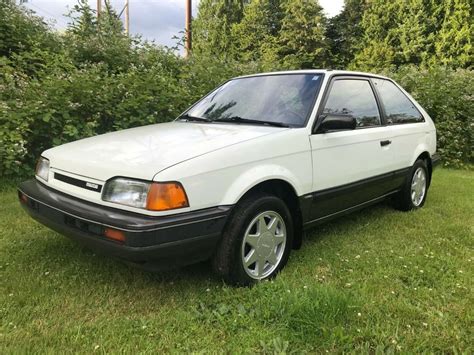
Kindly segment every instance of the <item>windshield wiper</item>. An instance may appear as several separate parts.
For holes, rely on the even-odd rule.
[[[223,118],[212,120],[215,122],[229,122],[244,123],[253,124],[266,125],[278,127],[283,127],[287,128],[290,126],[286,124],[281,122],[258,120],[243,118],[239,116],[233,116],[231,117]]]
[[[199,122],[212,122],[211,120],[203,117],[196,116],[192,116],[186,113],[178,117],[178,120],[192,121]]]

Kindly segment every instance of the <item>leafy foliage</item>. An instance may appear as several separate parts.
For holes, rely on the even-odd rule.
[[[473,24],[472,7],[467,0],[445,0],[436,3],[430,0],[385,1],[346,0],[345,9],[340,15],[328,20],[316,0],[202,0],[194,26],[195,52],[187,61],[171,50],[124,35],[122,25],[111,8],[105,10],[99,20],[86,0],[80,0],[70,13],[71,23],[63,35],[53,31],[41,18],[10,0],[0,0],[0,176],[19,176],[31,173],[35,161],[42,151],[52,146],[113,130],[172,120],[190,104],[230,77],[265,70],[323,67],[354,68],[387,73],[407,88],[428,111],[437,123],[439,148],[447,165],[459,167],[473,161],[473,101],[472,42]]]
[[[329,19],[326,29],[326,35],[329,49],[327,62],[333,69],[345,69],[353,61],[355,54],[360,48],[360,43],[362,39],[363,33],[361,25],[362,17],[364,13],[366,5],[366,0],[346,0],[345,5],[341,13]]]
[[[202,0],[199,4],[199,15],[193,23],[193,39],[194,37],[193,50],[195,55],[204,56],[214,56],[226,58],[233,55],[235,51],[235,45],[232,34],[232,29],[233,25],[239,23],[243,17],[243,9],[245,0]]]
[[[327,56],[327,45],[324,36],[326,22],[322,7],[316,1],[308,0],[294,0],[284,2],[282,6],[285,14],[281,22],[281,27],[276,41],[277,45],[275,52],[275,61],[280,62],[283,68],[288,69],[296,69],[305,68],[324,67]]]
[[[121,25],[112,11],[103,14],[98,22],[93,11],[84,0],[73,8],[71,15],[72,23],[63,36],[55,35],[38,18],[10,2],[2,2],[0,7],[1,23],[7,23],[12,18],[25,27],[17,34],[17,24],[3,25],[11,30],[7,38],[21,37],[27,32],[31,43],[27,49],[12,47],[0,57],[0,176],[14,176],[30,174],[35,161],[44,149],[78,139],[115,130],[172,120],[189,105],[226,79],[244,72],[246,67],[239,65],[223,66],[221,60],[208,56],[196,57],[186,61],[168,49],[125,36]],[[43,48],[44,37],[52,41],[50,48]],[[14,17],[8,12],[12,9],[16,11]],[[5,49],[9,43],[0,43]]]
[[[374,0],[367,4],[361,23],[363,33],[361,50],[356,56],[350,67],[366,70],[385,69],[391,66],[398,67],[403,65],[412,64],[424,66],[441,64],[456,67],[470,68],[473,64],[473,58],[472,33],[474,33],[473,10],[469,0],[446,0],[440,1],[418,0],[409,1],[399,0],[390,1]]]
[[[240,22],[232,27],[232,35],[236,44],[236,51],[235,56],[239,61],[248,62],[262,62],[264,57],[267,57],[266,64],[268,64],[268,58],[271,54],[281,27],[281,23],[283,16],[283,11],[281,6],[282,0],[253,0],[244,9],[243,18]]]
[[[452,0],[442,2],[442,11],[439,13],[444,15],[441,27],[437,35],[437,40],[435,43],[435,50],[436,56],[442,64],[457,67],[463,67],[472,68],[473,64],[474,52],[473,43],[474,23],[473,4],[468,0]]]
[[[19,54],[33,51],[40,48],[47,50],[55,50],[58,46],[58,39],[54,32],[50,31],[48,27],[41,18],[33,15],[31,11],[22,10],[16,5],[14,1],[8,0],[0,0],[0,56],[5,56],[10,57]]]

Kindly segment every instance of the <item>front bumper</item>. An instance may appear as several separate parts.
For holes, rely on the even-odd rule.
[[[18,191],[19,199],[22,206],[31,217],[50,228],[75,240],[98,252],[110,255],[145,267],[156,268],[185,265],[208,259],[216,248],[232,206],[222,206],[191,212],[157,217],[138,214],[92,203],[72,197],[52,189],[36,180],[30,180],[20,184]],[[125,236],[125,241],[120,243],[107,239],[104,235],[105,230],[110,228],[122,232]]]

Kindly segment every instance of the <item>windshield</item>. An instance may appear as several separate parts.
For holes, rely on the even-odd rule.
[[[305,125],[320,87],[322,74],[279,74],[232,79],[208,95],[182,116],[203,120],[242,123],[262,124],[277,123],[283,126],[300,127]]]

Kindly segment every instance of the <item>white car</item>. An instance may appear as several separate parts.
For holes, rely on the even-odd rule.
[[[274,276],[287,262],[291,250],[301,245],[303,231],[317,224],[392,197],[399,209],[408,210],[422,207],[425,202],[434,166],[440,161],[436,151],[436,130],[431,118],[411,96],[389,78],[365,73],[325,70],[304,70],[251,75],[231,79],[196,103],[173,122],[151,125],[106,134],[66,144],[44,151],[37,165],[36,178],[19,185],[19,200],[32,217],[49,227],[90,247],[149,269],[188,264],[211,258],[214,270],[229,283],[245,285]]]

